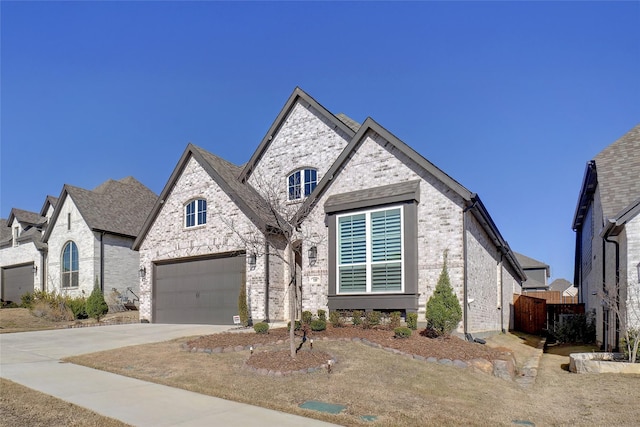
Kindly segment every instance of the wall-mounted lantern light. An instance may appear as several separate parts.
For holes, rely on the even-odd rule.
[[[32,268],[32,272],[34,275],[37,274],[37,270],[38,270],[37,266],[34,264]]]
[[[251,253],[247,259],[248,264],[251,271],[255,270],[257,261],[257,257],[255,253]]]
[[[146,275],[146,267],[142,266],[141,266],[139,270],[139,278],[144,279]]]
[[[315,246],[311,246],[308,251],[309,264],[310,266],[314,266],[316,264],[317,260],[317,247]]]

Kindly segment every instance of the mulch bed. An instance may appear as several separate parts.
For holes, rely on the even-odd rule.
[[[485,345],[465,341],[457,337],[439,338],[429,338],[415,330],[409,338],[402,339],[394,337],[394,332],[387,329],[364,329],[360,327],[348,326],[337,328],[328,325],[325,331],[307,333],[307,338],[316,341],[328,340],[359,341],[366,341],[407,354],[430,358],[469,361],[475,359],[483,359],[491,361],[504,358],[509,355],[509,350],[492,348]],[[216,352],[246,349],[250,346],[254,346],[254,354],[249,358],[248,365],[255,368],[284,370],[293,371],[317,367],[327,361],[326,355],[320,355],[316,352],[309,351],[309,340],[305,343],[295,360],[291,360],[289,351],[266,351],[262,346],[288,343],[289,331],[285,328],[269,329],[269,334],[258,334],[251,332],[230,332],[199,337],[186,343],[186,348],[217,350]],[[302,331],[296,331],[296,347],[302,342]]]

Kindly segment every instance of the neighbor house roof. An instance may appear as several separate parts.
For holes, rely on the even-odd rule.
[[[524,269],[546,269],[548,274],[550,268],[548,264],[542,262],[517,252],[514,252],[516,257],[521,265]]]
[[[11,240],[12,238],[12,232],[10,226],[7,219],[1,218],[0,219],[0,244],[7,240]]]
[[[12,208],[8,220],[8,224],[10,227],[14,219],[15,219],[24,226],[26,225],[33,226],[39,226],[43,224],[47,221],[46,217],[41,216],[37,213],[16,208]]]
[[[555,279],[549,286],[549,290],[554,291],[558,291],[563,292],[569,288],[573,287],[573,284],[568,281],[569,280],[563,279]]]
[[[56,222],[66,198],[70,196],[87,225],[92,230],[132,237],[136,237],[155,202],[157,197],[151,190],[132,177],[128,177],[118,181],[109,179],[93,190],[88,190],[65,184],[51,219],[52,224]],[[48,226],[42,241],[47,241],[53,228]]]

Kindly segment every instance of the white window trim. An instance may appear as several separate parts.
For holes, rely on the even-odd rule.
[[[201,197],[199,198],[192,199],[185,203],[183,207],[183,229],[188,230],[192,230],[196,228],[200,228],[206,226],[208,219],[209,208],[209,204],[206,198]],[[202,223],[197,222],[199,218],[198,203],[201,199],[206,203],[205,214],[205,221]],[[194,203],[194,225],[190,226],[187,225],[187,207],[193,203]]]
[[[404,223],[404,206],[398,205],[396,206],[388,206],[381,208],[356,211],[343,214],[336,215],[336,273],[336,294],[341,295],[378,295],[404,293],[405,289],[405,244]],[[401,251],[401,289],[393,291],[384,291],[374,292],[371,290],[372,286],[371,273],[372,265],[390,263],[386,261],[371,262],[372,255],[371,244],[371,214],[376,212],[400,209],[400,233],[401,239],[400,243]],[[340,287],[340,267],[350,265],[361,265],[364,263],[350,264],[340,264],[340,228],[339,226],[340,218],[352,216],[365,213],[365,223],[366,267],[366,287],[365,292],[341,292]]]
[[[60,269],[61,276],[60,280],[60,289],[63,290],[71,289],[75,289],[79,288],[80,284],[80,280],[79,273],[80,269],[79,254],[79,249],[77,244],[73,240],[69,240],[62,246]],[[64,253],[67,246],[72,244],[76,246],[76,250],[78,269],[73,271],[73,250],[70,251],[69,264],[69,271],[67,272],[64,271]],[[72,285],[73,281],[73,272],[77,273],[78,284],[74,286]],[[69,276],[69,286],[64,286],[64,279],[65,275]]]
[[[305,195],[305,187],[307,183],[305,180],[305,171],[310,170],[315,171],[316,175],[316,179],[315,183],[317,188],[319,181],[319,173],[317,169],[312,167],[303,167],[290,172],[285,178],[286,189],[286,193],[287,201],[291,202],[295,202],[300,201],[305,199],[309,195]],[[300,173],[300,197],[296,198],[290,198],[290,188],[289,181],[290,177],[296,173]],[[315,186],[314,188],[311,192],[315,191]]]

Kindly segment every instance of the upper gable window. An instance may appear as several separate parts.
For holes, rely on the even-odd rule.
[[[297,200],[310,195],[317,185],[317,169],[302,169],[292,173],[288,178],[288,200]]]
[[[206,224],[207,210],[207,201],[203,199],[192,200],[192,201],[185,205],[185,226],[187,228]]]

